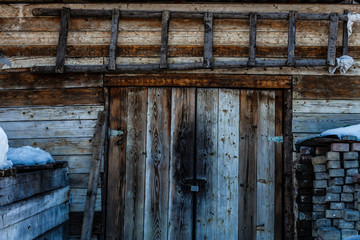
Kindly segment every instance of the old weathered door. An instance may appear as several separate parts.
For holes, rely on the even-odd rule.
[[[200,239],[281,239],[281,169],[282,155],[281,144],[269,140],[277,135],[282,135],[282,90],[256,90],[201,88],[153,88],[128,87],[110,89],[110,126],[112,130],[109,146],[106,237],[110,239]]]

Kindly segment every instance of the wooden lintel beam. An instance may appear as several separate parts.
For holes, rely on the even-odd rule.
[[[64,69],[65,60],[66,54],[67,43],[68,31],[70,19],[70,9],[65,7],[61,9],[61,11],[60,30],[59,35],[57,51],[56,62],[55,72],[58,73],[63,73]]]
[[[204,67],[207,68],[212,68],[213,66],[213,19],[213,13],[205,13],[204,16]]]
[[[342,55],[348,55],[348,34],[347,25],[347,21],[344,21],[343,24],[343,40],[342,44],[344,46],[342,46],[343,48]],[[344,15],[346,15],[350,12],[348,10],[344,10]]]
[[[248,66],[255,66],[256,64],[256,37],[257,19],[257,13],[252,12],[251,14],[250,12],[250,21],[249,40],[249,51]]]
[[[116,68],[116,51],[118,35],[118,29],[120,14],[120,10],[116,9],[113,10],[112,19],[111,34],[109,52],[109,60],[108,69],[111,70],[115,70]]]
[[[161,69],[165,69],[168,68],[168,43],[169,31],[170,11],[163,11],[162,16],[162,21],[161,40],[160,60],[160,67]]]
[[[288,36],[288,58],[287,65],[290,66],[295,66],[295,44],[296,34],[296,24],[297,12],[295,11],[290,11],[289,14]]]
[[[330,66],[335,66],[336,62],[336,48],[337,34],[338,30],[339,14],[337,13],[331,13],[330,16],[329,36],[328,41],[328,49],[327,64]]]

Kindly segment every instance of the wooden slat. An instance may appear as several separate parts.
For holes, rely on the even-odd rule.
[[[167,239],[168,227],[169,187],[169,164],[170,150],[168,146],[170,139],[171,121],[170,117],[171,109],[171,89],[167,88],[150,88],[148,91],[148,104],[147,127],[147,131],[146,150],[147,154],[146,159],[146,177],[145,198],[144,239]]]
[[[38,107],[16,108],[0,108],[0,122],[5,121],[37,121],[46,120],[50,121],[53,120],[89,120],[96,119],[96,115],[98,111],[101,111],[105,108],[102,106],[65,106],[63,107]]]
[[[296,24],[297,12],[295,11],[290,11],[289,13],[289,17],[288,36],[288,60],[287,65],[290,66],[294,66],[295,64],[295,49],[296,31]]]
[[[331,13],[330,16],[329,34],[328,47],[328,54],[327,61],[328,65],[333,66],[335,66],[336,62],[336,48],[337,34],[338,30],[339,14],[337,13]]]
[[[196,93],[194,88],[172,88],[172,105],[171,116],[173,116],[171,120],[171,139],[170,152],[171,156],[170,161],[170,178],[169,201],[169,219],[168,240],[177,239],[192,239],[193,233],[193,203],[194,205],[193,196],[190,190],[190,185],[183,185],[184,179],[193,179],[194,175],[195,147],[195,107]]]
[[[67,175],[67,171],[65,168],[61,168],[53,170],[53,169],[27,173],[19,174],[15,177],[10,177],[1,179],[0,184],[0,204],[1,206],[30,197],[43,192],[49,191],[63,187],[68,185],[69,183]]]
[[[360,100],[304,100],[298,99],[300,100],[294,100],[293,103],[293,112],[296,113],[308,113],[329,114],[335,114],[333,113],[342,114],[360,114]]]
[[[109,75],[104,75],[104,84],[107,86],[163,86],[186,87],[223,87],[246,88],[290,88],[290,77],[286,76],[258,76],[252,75],[229,75],[219,74],[215,75],[203,74],[183,74],[179,75],[173,74],[162,74],[118,75]]]
[[[162,15],[161,40],[160,60],[160,68],[162,69],[166,69],[168,66],[168,44],[169,32],[169,28],[170,12],[168,11],[163,11]]]
[[[256,46],[256,37],[257,19],[257,13],[253,12],[251,12],[250,15],[250,21],[249,40],[249,53],[248,66],[255,66]]]
[[[257,172],[256,167],[257,161],[256,154],[257,132],[255,126],[257,126],[258,118],[258,92],[253,90],[241,90],[240,103],[240,138],[239,147],[240,151],[239,160],[239,226],[238,224],[239,232],[239,239],[248,239],[254,240],[256,235],[256,180]]]
[[[147,89],[143,88],[129,88],[127,99],[128,104],[127,115],[127,131],[128,135],[127,139],[126,160],[126,188],[125,203],[126,207],[124,213],[125,214],[124,239],[142,239],[144,232],[144,204],[145,182],[146,135],[147,98]]]
[[[68,220],[68,216],[69,204],[67,203],[63,203],[58,205],[31,217],[3,229],[0,229],[0,233],[2,238],[11,240],[24,239],[34,239],[40,235],[53,228],[59,225]]]
[[[40,240],[53,239],[64,240],[68,240],[69,232],[69,226],[68,222],[66,222],[62,224],[57,226],[34,239],[35,240]]]
[[[348,43],[348,34],[347,25],[347,21],[344,21],[343,24],[343,32],[342,49],[342,55],[348,55],[349,48]],[[347,15],[349,12],[349,10],[344,10],[344,14]]]
[[[239,133],[240,113],[239,109],[240,103],[240,90],[236,89],[219,89],[219,104],[218,135],[218,151],[217,155],[218,159],[217,166],[218,171],[217,180],[218,184],[217,205],[217,229],[215,239],[238,239],[239,237],[238,229],[239,197],[239,183],[238,179],[239,175],[239,138],[240,140]]]
[[[211,68],[213,65],[213,13],[205,13],[204,16],[204,64],[206,68]]]
[[[283,239],[283,230],[282,226],[283,220],[283,147],[283,143],[275,143],[275,202],[275,228],[274,239],[279,239],[279,240]],[[275,136],[283,136],[283,91],[278,89],[275,93]]]
[[[342,127],[350,125],[360,124],[360,114],[332,114],[302,113],[295,113],[293,116],[293,124],[292,131],[295,132],[319,133],[326,130],[334,128]]]
[[[197,89],[196,129],[196,147],[196,172],[197,178],[206,179],[205,187],[197,193],[196,208],[196,239],[216,239],[217,197],[218,190],[217,175],[217,153],[218,143],[217,134],[219,89]]]
[[[268,138],[275,135],[275,91],[259,91],[259,98],[257,132],[257,147],[256,151],[257,165],[257,188],[256,192],[257,196],[257,203],[256,226],[257,230],[256,239],[260,240],[263,239],[270,239],[274,237],[275,221],[275,153],[275,143],[268,140]]]
[[[9,139],[24,138],[30,138],[34,139],[41,138],[72,137],[88,137],[94,135],[94,128],[97,122],[93,120],[80,120],[75,121],[71,120],[69,121],[38,121],[16,122],[2,122],[1,125],[4,130],[7,134]]]
[[[66,49],[68,34],[68,29],[70,17],[70,8],[66,8],[64,6],[61,10],[61,14],[60,27],[57,52],[56,61],[56,65],[55,72],[58,73],[63,73],[64,69],[65,60],[66,54]]]
[[[83,223],[81,235],[81,239],[85,240],[91,238],[91,233],[94,215],[97,190],[99,179],[100,172],[101,168],[101,161],[104,150],[104,143],[106,136],[108,128],[107,119],[108,121],[106,112],[102,111],[103,112],[99,112],[98,117],[96,128],[93,139],[93,152],[91,162],[91,166],[89,175],[89,179],[87,191],[86,204],[85,206]]]
[[[102,86],[102,80],[100,74],[65,74],[47,74],[25,73],[0,73],[0,90],[17,89],[17,90],[24,89],[32,89],[30,90],[39,89],[44,89],[48,88],[52,89],[57,88],[83,88],[90,87],[90,88]]]
[[[118,35],[118,30],[120,14],[120,10],[118,9],[114,9],[112,13],[111,33],[110,41],[109,54],[109,62],[108,69],[111,70],[115,70],[116,66],[116,50]]]
[[[55,106],[78,105],[101,105],[104,103],[103,94],[102,88],[92,88],[88,89],[84,88],[85,89],[55,89],[51,90],[47,89],[39,90],[22,90],[0,91],[0,101],[2,107],[33,106]]]
[[[70,196],[72,204],[70,206],[70,212],[84,212],[85,206],[85,201],[87,193],[87,189],[85,188],[83,189],[70,189]],[[97,190],[97,194],[95,207],[95,211],[101,211],[101,188],[98,188]]]
[[[320,76],[314,76],[311,75],[307,76],[299,76],[294,78],[293,83],[293,87],[294,91],[293,95],[294,99],[334,100],[354,99],[355,100],[360,98],[360,80],[358,77],[338,76],[334,77]]]
[[[86,189],[88,186],[89,176],[90,168],[89,168],[87,173],[69,173],[69,180],[71,189]],[[100,179],[97,183],[97,187],[101,187],[101,182]]]
[[[125,135],[119,136],[114,136],[109,138],[108,176],[107,183],[108,184],[107,199],[107,211],[106,215],[107,219],[106,234],[107,238],[118,238],[123,239],[124,229],[125,190],[126,182],[125,176],[126,174],[126,141],[127,137],[126,130],[127,123],[126,119],[127,107],[127,92],[126,88],[110,88],[110,112],[109,125],[110,129],[123,131]]]

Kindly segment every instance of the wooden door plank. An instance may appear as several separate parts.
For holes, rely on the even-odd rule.
[[[172,103],[177,103],[172,105],[172,109],[171,116],[173,116],[171,122],[171,143],[170,174],[169,216],[168,240],[183,239],[192,239],[193,221],[193,195],[190,190],[190,185],[184,185],[184,179],[192,179],[194,175],[194,162],[195,158],[194,154],[195,144],[195,88],[172,88]]]
[[[217,134],[218,112],[218,89],[197,89],[196,132],[196,144],[197,148],[196,153],[196,166],[197,178],[203,178],[207,180],[205,187],[201,189],[197,195],[196,210],[196,239],[216,239],[216,223],[217,201],[217,153],[218,143]]]
[[[218,161],[217,165],[218,171],[217,180],[218,184],[217,205],[217,224],[216,239],[238,239],[238,200],[239,186],[238,182],[239,170],[239,134],[240,112],[239,113],[240,90],[236,89],[219,89],[219,102],[218,135]]]
[[[147,88],[128,88],[128,108],[127,112],[128,120],[127,128],[128,136],[127,140],[126,167],[127,165],[126,174],[125,216],[124,239],[143,239],[144,223],[144,204],[145,182],[145,166],[146,144],[146,128],[147,98]]]
[[[275,231],[274,238],[279,240],[283,239],[282,237],[283,227],[282,229],[283,217],[283,199],[282,201],[283,195],[282,193],[283,189],[283,180],[282,182],[283,174],[283,143],[275,143],[275,190],[275,223],[276,223],[275,227]],[[283,136],[283,90],[276,90],[275,103],[275,136]]]
[[[275,91],[259,91],[258,99],[259,105],[258,111],[257,138],[257,206],[257,215],[256,213],[257,230],[256,239],[260,240],[263,239],[274,239],[274,227],[275,223],[274,220],[275,182],[275,143],[268,140],[269,137],[275,137]]]
[[[147,153],[146,162],[146,177],[145,200],[144,238],[145,239],[167,239],[168,219],[168,202],[169,180],[169,148],[170,138],[171,88],[150,88],[148,91],[147,139],[146,148]]]
[[[122,136],[111,136],[109,139],[109,150],[110,148],[108,159],[108,176],[107,207],[106,236],[107,239],[123,239],[124,215],[124,210],[125,206],[124,202],[125,190],[125,180],[126,158],[126,133]],[[110,114],[109,123],[110,129],[117,130],[121,130],[125,132],[126,127],[127,99],[127,88],[110,88]]]
[[[240,98],[240,144],[239,167],[239,239],[243,240],[247,239],[250,240],[254,240],[256,235],[256,158],[257,128],[258,96],[257,98],[258,92],[253,90],[242,90]]]

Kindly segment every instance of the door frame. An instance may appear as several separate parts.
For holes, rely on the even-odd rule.
[[[104,74],[105,107],[109,117],[110,110],[109,105],[109,88],[116,87],[190,87],[213,88],[232,88],[264,90],[282,90],[282,128],[283,140],[282,149],[281,176],[282,182],[280,194],[276,194],[275,199],[281,199],[282,203],[281,211],[281,216],[276,218],[275,222],[282,221],[281,231],[275,231],[275,235],[276,239],[294,239],[294,205],[292,152],[293,139],[292,134],[292,76],[249,75],[229,74],[184,74],[181,73],[177,74]],[[105,146],[104,173],[102,189],[103,238],[105,237],[106,215],[107,190],[108,174],[107,163],[109,151],[107,142]],[[277,175],[279,173],[275,170]],[[276,164],[279,164],[277,160]]]

